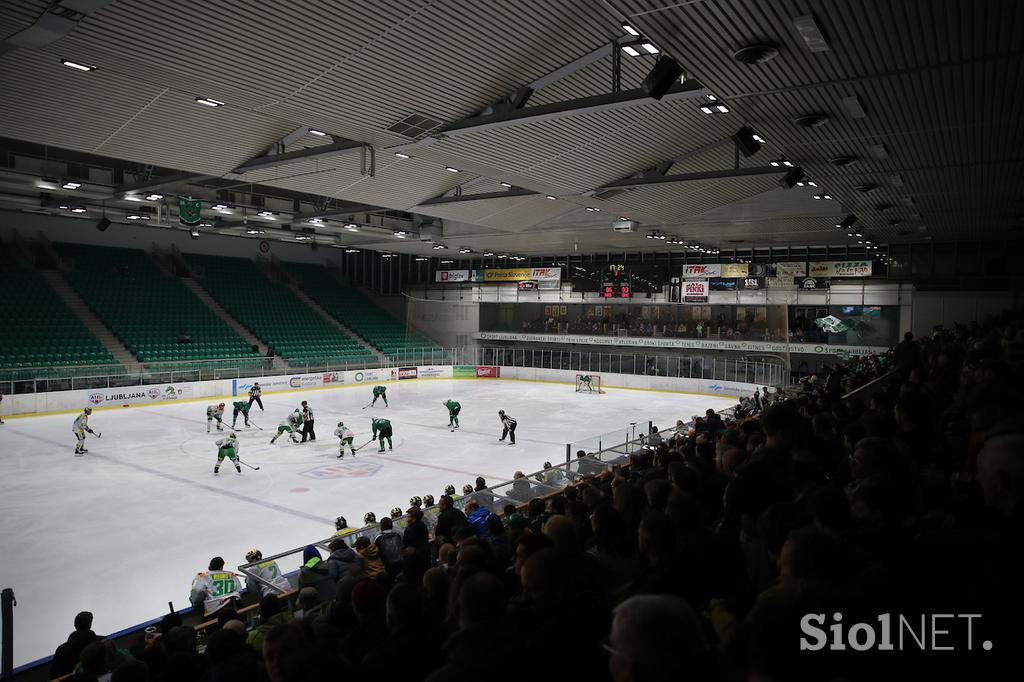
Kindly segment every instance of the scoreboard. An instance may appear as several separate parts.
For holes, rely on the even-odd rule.
[[[632,294],[631,278],[630,274],[626,271],[625,266],[620,264],[610,264],[606,272],[603,277],[602,286],[600,293],[603,298],[631,298]]]

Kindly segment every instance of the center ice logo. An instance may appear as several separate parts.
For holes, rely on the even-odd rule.
[[[302,472],[301,475],[320,480],[327,479],[355,477],[366,477],[374,475],[381,467],[379,462],[365,461],[342,462],[321,466]]]

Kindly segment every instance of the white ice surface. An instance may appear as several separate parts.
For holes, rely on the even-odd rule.
[[[481,474],[490,484],[510,479],[515,470],[536,471],[545,460],[564,461],[565,444],[652,419],[666,426],[708,409],[729,407],[733,400],[706,396],[609,389],[605,395],[576,394],[571,385],[504,380],[435,380],[392,383],[388,389],[390,408],[361,409],[371,398],[368,385],[265,395],[265,413],[254,406],[253,421],[265,430],[241,430],[242,459],[262,468],[237,474],[226,459],[218,477],[213,475],[218,434],[205,432],[205,401],[94,412],[90,424],[103,438],[87,437],[88,455],[73,457],[72,414],[10,419],[0,430],[0,586],[15,590],[15,666],[46,656],[68,636],[76,612],[92,610],[97,633],[113,632],[165,614],[169,600],[176,609],[186,607],[191,579],[216,554],[224,557],[230,569],[243,562],[246,550],[257,546],[267,555],[330,536],[336,515],[344,515],[356,527],[371,509],[380,519],[392,506],[406,507],[411,495],[440,495],[446,483],[461,487]],[[342,418],[355,433],[356,446],[369,439],[370,414],[389,417],[395,430],[394,451],[380,456],[370,444],[354,458],[337,459],[336,423]],[[316,413],[317,442],[298,446],[282,438],[270,446],[272,429],[305,398]],[[499,444],[499,407],[518,419],[518,446]],[[462,403],[461,430],[449,433],[444,400],[451,397]]]

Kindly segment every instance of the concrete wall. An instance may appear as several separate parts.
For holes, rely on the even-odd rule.
[[[911,330],[916,336],[930,335],[935,325],[950,327],[955,323],[965,323],[982,320],[986,317],[1000,312],[1013,306],[1012,292],[984,291],[979,292],[963,291],[944,292],[938,291],[915,292],[909,328],[901,331]]]

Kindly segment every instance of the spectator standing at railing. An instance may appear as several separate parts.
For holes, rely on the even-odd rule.
[[[440,511],[437,518],[434,533],[435,538],[440,542],[448,542],[453,543],[457,534],[467,523],[466,517],[462,510],[455,508],[453,498],[449,495],[441,495],[438,506]]]
[[[68,636],[67,641],[59,646],[54,653],[50,669],[49,679],[55,679],[71,673],[78,662],[82,651],[88,645],[102,639],[92,631],[93,613],[84,610],[75,616],[74,623],[75,630]]]

